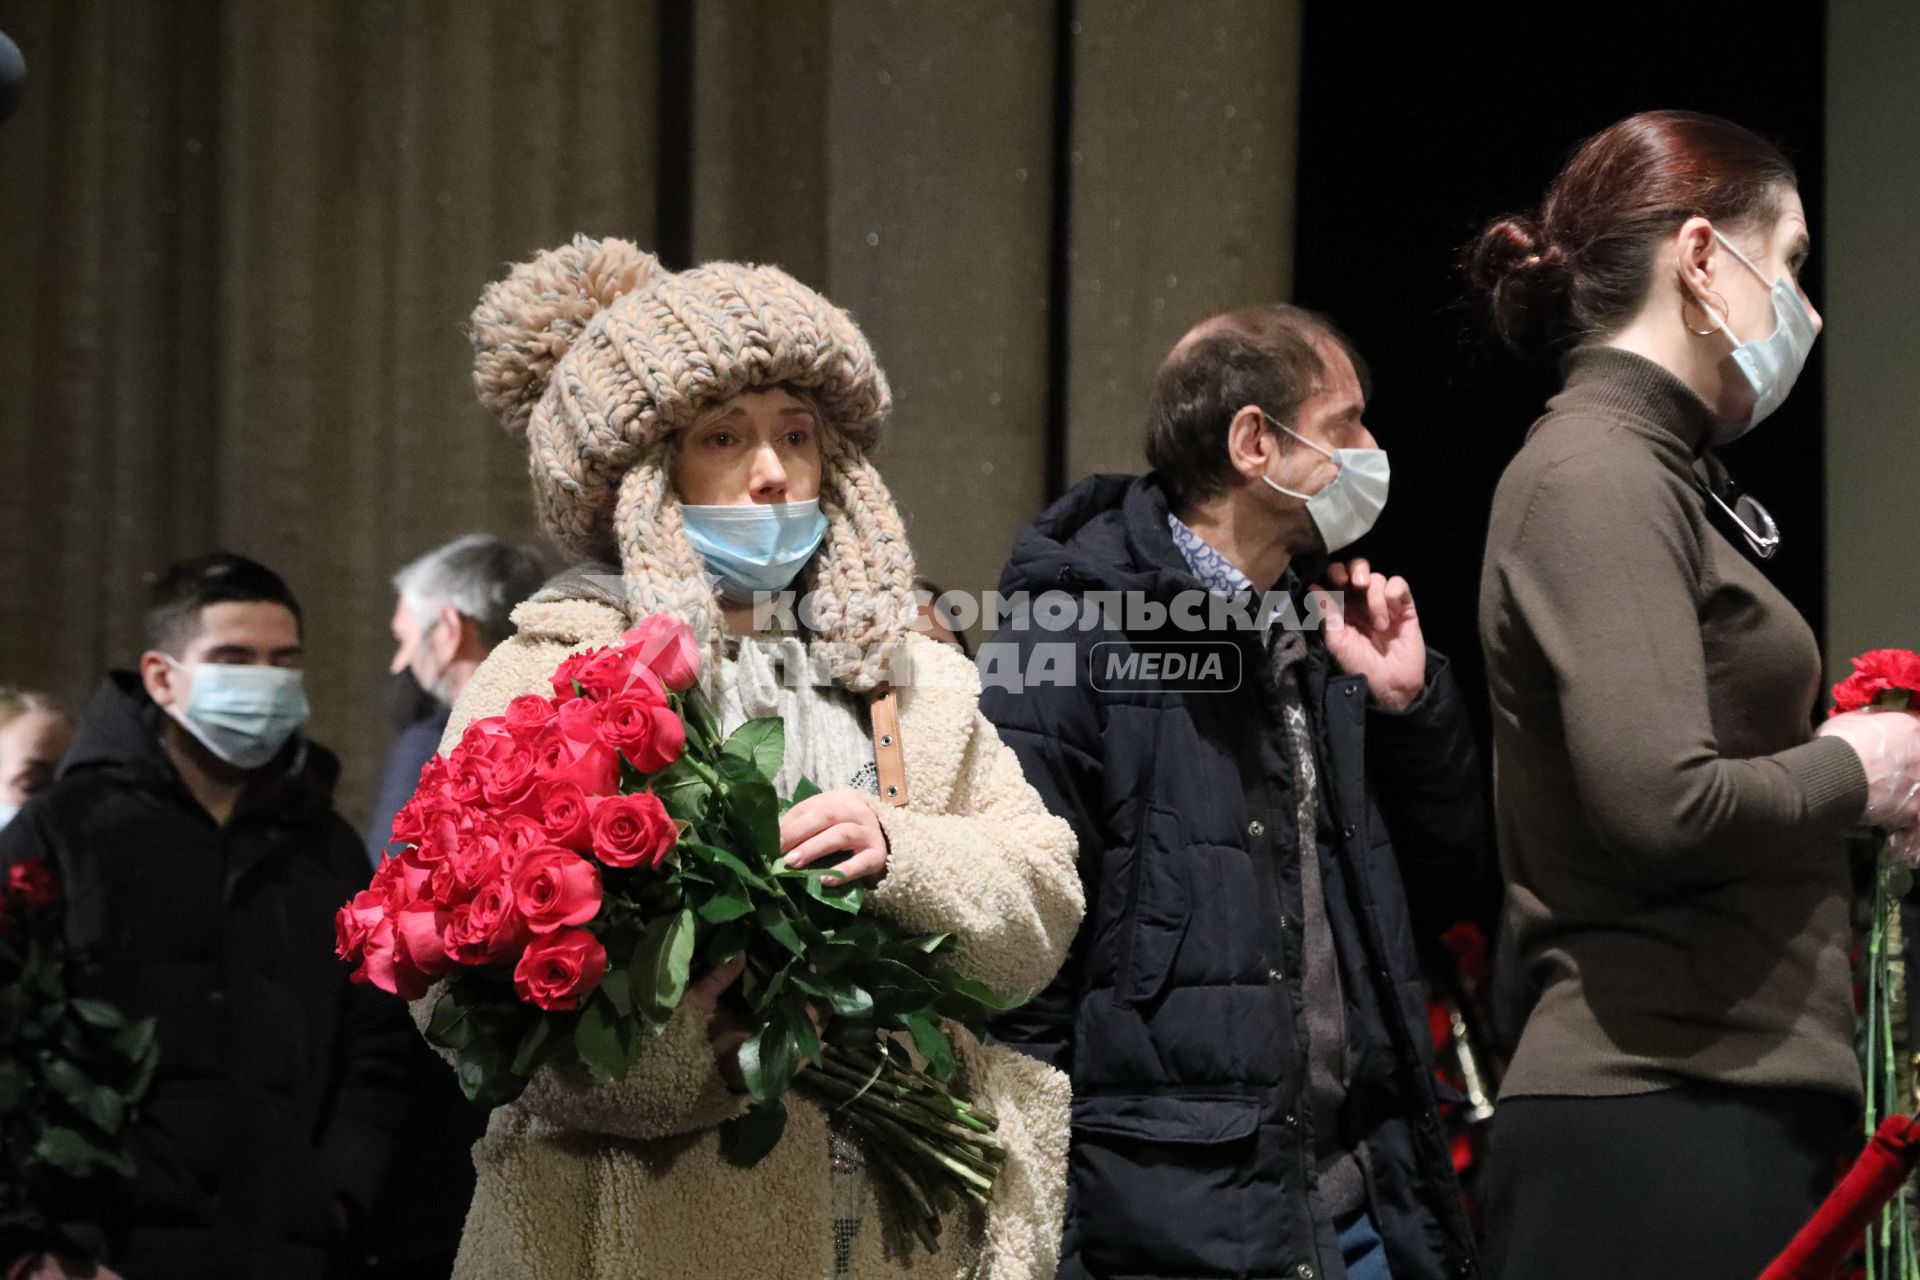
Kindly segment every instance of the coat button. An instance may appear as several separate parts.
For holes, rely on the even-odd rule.
[[[1303,1263],[1295,1267],[1295,1274],[1299,1280],[1316,1280],[1318,1274],[1315,1268],[1309,1264]]]
[[[1284,981],[1284,975],[1280,969],[1276,968],[1270,968],[1267,972],[1268,979],[1272,982],[1278,983]]]
[[[1351,823],[1344,823],[1341,828],[1341,833],[1344,838],[1349,840],[1353,838],[1356,832],[1356,828]]]
[[[1247,827],[1247,832],[1249,836],[1257,839],[1263,835],[1265,830],[1264,824],[1258,820],[1250,821]]]

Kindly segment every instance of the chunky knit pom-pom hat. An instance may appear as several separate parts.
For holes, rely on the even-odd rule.
[[[577,238],[569,245],[541,253],[486,289],[470,320],[479,399],[513,435],[526,439],[537,512],[548,534],[575,555],[619,561],[633,613],[672,612],[687,619],[710,648],[721,636],[719,608],[703,563],[685,534],[670,472],[675,438],[703,413],[742,393],[781,387],[806,396],[823,414],[821,506],[829,531],[797,589],[812,592],[816,661],[849,688],[866,689],[886,678],[890,647],[913,617],[913,565],[900,518],[885,484],[865,457],[891,404],[887,383],[865,338],[846,313],[778,268],[717,261],[674,274],[626,240]]]

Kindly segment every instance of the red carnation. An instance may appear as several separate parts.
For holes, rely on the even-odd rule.
[[[1909,695],[1913,706],[1920,709],[1920,655],[1908,650],[1884,649],[1867,652],[1853,659],[1854,673],[1833,688],[1834,705],[1829,715],[1837,715],[1871,706],[1882,700],[1882,695],[1903,692]]]

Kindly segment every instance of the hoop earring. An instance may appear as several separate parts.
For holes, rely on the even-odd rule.
[[[1688,319],[1687,310],[1689,304],[1699,308],[1705,317],[1708,313],[1704,305],[1689,292],[1682,304],[1681,316],[1683,325],[1688,331],[1696,336],[1709,336],[1722,331],[1725,327],[1724,317],[1727,313],[1724,299],[1714,291],[1708,289],[1707,293],[1718,302],[1720,319],[1712,327],[1704,329],[1695,329]]]

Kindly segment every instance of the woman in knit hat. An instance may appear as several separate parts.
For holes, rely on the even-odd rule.
[[[787,813],[781,843],[796,866],[838,852],[840,873],[871,885],[870,908],[914,931],[953,934],[957,968],[1005,996],[1040,990],[1058,969],[1083,911],[1070,828],[1049,814],[976,706],[979,681],[966,659],[914,632],[913,561],[896,508],[867,455],[891,402],[868,343],[844,312],[778,269],[717,262],[674,274],[626,241],[577,239],[517,267],[485,292],[471,320],[480,399],[528,448],[536,505],[548,534],[588,563],[516,610],[518,633],[483,663],[456,706],[446,746],[475,718],[500,713],[514,695],[540,691],[569,652],[616,642],[638,617],[666,611],[690,622],[705,653],[701,684],[728,731],[753,716],[778,715],[787,725],[783,793],[803,775],[829,789]],[[1057,1262],[1068,1128],[1067,1082],[1048,1066],[955,1032],[963,1089],[999,1119],[1008,1158],[988,1208],[949,1215],[937,1256],[907,1244],[871,1191],[860,1146],[803,1094],[789,1095],[790,1122],[773,1154],[746,1170],[719,1155],[717,1126],[746,1108],[731,1057],[742,1035],[715,1006],[735,969],[698,978],[669,1024],[620,1082],[596,1086],[584,1074],[548,1067],[515,1103],[497,1110],[474,1155],[479,1180],[455,1276],[546,1280],[654,1276],[1051,1276]],[[804,630],[754,630],[753,594],[790,587],[811,597]]]

